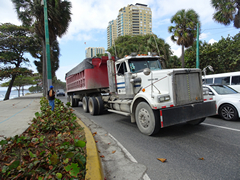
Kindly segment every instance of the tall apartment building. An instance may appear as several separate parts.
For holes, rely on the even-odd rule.
[[[152,33],[152,13],[151,8],[147,7],[147,5],[138,3],[134,4],[136,5],[131,4],[126,7],[121,8],[117,17],[117,27],[116,34],[117,32],[117,37],[127,35],[143,35]],[[111,39],[111,35],[109,30],[108,33],[108,39]],[[108,48],[112,46],[111,45],[110,42]]]
[[[87,58],[95,57],[97,54],[105,54],[105,48],[103,47],[87,47],[89,48],[85,48],[86,59]]]
[[[109,48],[114,45],[114,42],[117,37],[117,20],[113,20],[109,22],[107,29],[107,33],[108,47]]]

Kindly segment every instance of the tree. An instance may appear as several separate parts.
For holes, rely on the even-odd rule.
[[[24,86],[29,85],[36,84],[36,82],[35,82],[33,77],[29,76],[26,76],[20,75],[16,77],[14,82],[13,85],[17,90],[18,92],[18,97],[20,97],[20,92],[22,88],[22,95],[24,95]],[[7,82],[1,84],[2,87],[8,87],[11,81],[11,80]]]
[[[211,0],[211,3],[213,7],[214,7],[216,11],[213,15],[213,19],[216,21],[225,25],[229,25],[232,21],[234,23],[234,27],[239,28],[240,28],[240,1],[238,0]]]
[[[45,39],[44,18],[44,14],[43,7],[41,4],[41,0],[12,0],[18,15],[18,18],[24,23],[22,24],[30,27],[34,27],[34,30],[41,40],[42,48],[42,52],[43,58],[42,62],[43,86],[45,87],[43,92],[45,97],[47,93],[47,83],[46,68]],[[71,7],[71,3],[66,0],[65,1],[57,0],[48,0],[47,3],[48,14],[49,36],[50,42],[50,46],[52,46],[52,43],[57,40],[57,37],[62,37],[63,34],[65,34],[68,28],[69,24],[71,20],[71,14],[70,9]]]
[[[239,33],[234,36],[233,37],[229,36],[225,38],[222,37],[222,39],[212,44],[207,44],[209,43],[200,41],[199,50],[200,68],[202,69],[207,66],[210,65],[214,68],[214,74],[217,73],[240,71],[240,55],[239,57],[240,49],[239,50],[240,42],[240,33]],[[195,62],[196,52],[196,43],[194,43],[194,45],[186,50],[185,56],[186,60],[186,67],[191,68],[191,67],[195,67],[196,61]]]
[[[156,52],[164,58],[160,59],[162,60],[162,64],[163,68],[165,68],[169,59],[169,58],[172,54],[172,52],[170,46],[162,39],[153,34],[149,34],[145,35],[131,36],[127,35],[118,37],[115,42],[115,46],[113,46],[107,50],[111,53],[111,54],[118,57],[118,58],[122,58],[126,55],[130,55],[133,51],[139,54],[146,54],[149,52]]]
[[[199,23],[199,27],[200,27],[200,23],[198,14],[193,10],[191,9],[186,11],[183,9],[181,10],[179,10],[171,19],[171,23],[173,23],[176,25],[168,27],[168,31],[173,34],[172,35],[171,38],[173,42],[176,42],[177,44],[182,46],[182,60],[181,58],[182,64],[182,68],[186,67],[185,66],[184,59],[184,47],[190,47],[193,43],[196,38],[197,34],[197,23]]]
[[[34,39],[33,35],[29,29],[25,27],[21,26],[17,26],[9,23],[5,23],[0,25],[0,62],[3,66],[0,66],[0,80],[11,78],[4,100],[8,100],[11,92],[11,89],[15,80],[16,76],[21,75],[27,75],[32,74],[32,71],[22,67],[21,66],[24,62],[25,64],[30,63],[28,59],[24,57],[24,53],[31,51],[29,50],[35,47]]]

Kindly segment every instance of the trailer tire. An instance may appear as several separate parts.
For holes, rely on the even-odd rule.
[[[82,102],[83,106],[82,104],[84,112],[88,113],[89,112],[88,103],[89,99],[86,95],[85,98],[84,96]]]
[[[71,107],[75,107],[76,102],[75,104],[75,98],[74,100],[73,95],[69,95],[69,99],[70,105]]]
[[[138,128],[142,133],[150,136],[155,134],[159,132],[160,128],[160,115],[157,114],[157,111],[155,111],[145,102],[141,102],[137,105],[135,113],[135,117]]]
[[[88,106],[90,114],[93,115],[97,115],[98,111],[98,105],[97,101],[95,97],[90,97],[88,102]]]
[[[96,114],[102,114],[104,109],[104,106],[102,98],[99,96],[97,97],[96,98],[98,105],[98,113]]]
[[[188,121],[187,124],[194,125],[198,125],[203,122],[206,118],[205,116],[204,118],[196,119],[197,120]]]

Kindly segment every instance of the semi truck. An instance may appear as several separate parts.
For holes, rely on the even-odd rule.
[[[68,72],[65,77],[68,102],[74,107],[78,106],[81,100],[84,112],[88,112],[92,115],[98,115],[106,111],[123,115],[129,116],[132,123],[136,123],[138,128],[143,134],[152,135],[158,133],[160,129],[166,127],[182,123],[188,123],[193,125],[197,125],[204,121],[207,116],[211,116],[216,114],[216,106],[215,101],[204,101],[204,91],[202,87],[202,70],[195,68],[162,69],[161,62],[162,57],[150,52],[147,54],[142,54],[132,53],[120,59],[115,59],[115,57],[110,55],[101,57],[86,58],[79,64]]]

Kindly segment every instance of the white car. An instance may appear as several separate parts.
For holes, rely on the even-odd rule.
[[[208,84],[210,85],[204,85],[202,86],[208,88],[210,97],[214,100],[216,101],[217,109],[219,115],[225,120],[238,120],[240,116],[240,93],[226,85]]]

